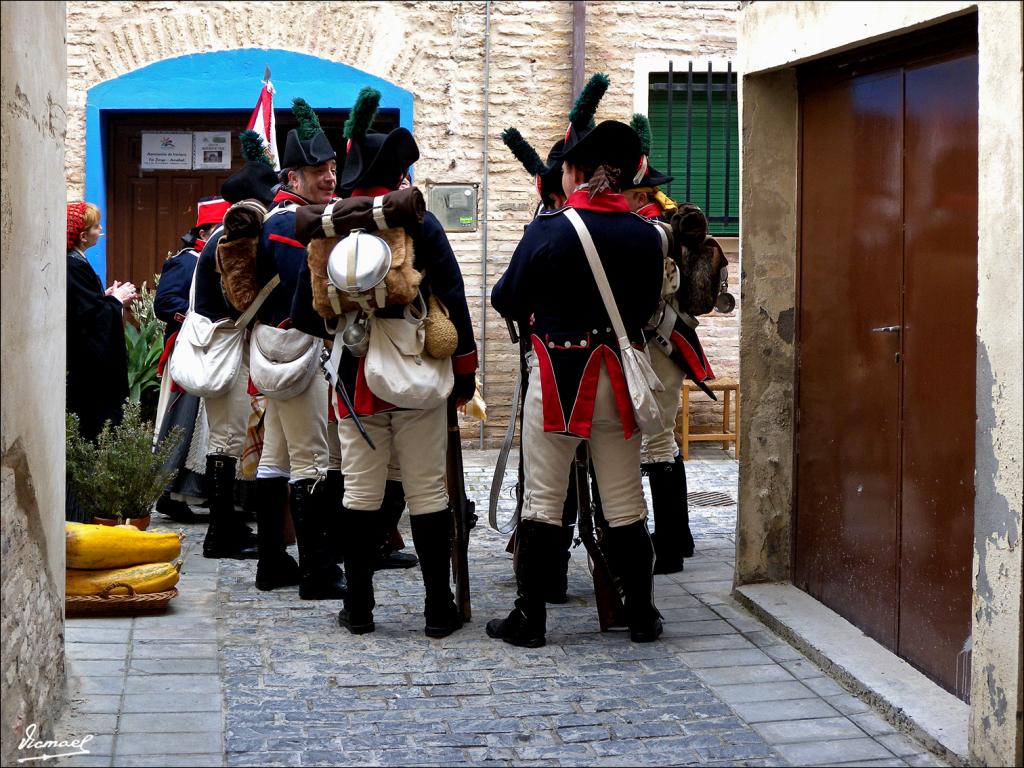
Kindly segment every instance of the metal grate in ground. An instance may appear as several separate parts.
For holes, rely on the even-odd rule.
[[[688,501],[691,506],[714,507],[729,506],[736,503],[734,499],[728,494],[718,491],[703,491],[688,493]]]

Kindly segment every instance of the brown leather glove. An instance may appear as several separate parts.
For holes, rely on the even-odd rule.
[[[697,206],[691,203],[683,203],[671,219],[671,224],[676,244],[686,248],[692,252],[701,246],[708,234],[708,222],[702,210]]]

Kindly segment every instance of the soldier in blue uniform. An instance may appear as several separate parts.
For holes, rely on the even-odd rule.
[[[340,398],[335,402],[344,479],[344,558],[349,587],[338,623],[356,635],[375,630],[372,610],[375,604],[372,580],[382,526],[378,519],[387,500],[389,465],[398,464],[410,516],[410,526],[425,585],[425,635],[436,638],[447,636],[462,626],[450,587],[452,540],[452,514],[445,485],[447,426],[445,404],[429,409],[401,409],[372,393],[364,375],[365,357],[355,357],[347,347],[341,354],[339,376],[357,414],[376,446],[375,451],[363,440],[349,410]],[[457,344],[451,359],[455,383],[451,396],[462,404],[474,395],[477,353],[461,272],[440,222],[428,211],[419,225],[404,228],[413,241],[414,268],[424,274],[419,287],[425,299],[434,295],[444,304],[457,331]],[[368,88],[362,90],[345,128],[348,150],[340,182],[344,197],[379,197],[398,189],[408,177],[408,168],[420,157],[416,142],[407,129],[400,127],[386,134],[369,131],[381,94]],[[326,335],[324,320],[313,311],[308,268],[302,276],[293,311],[297,327]],[[377,317],[390,318],[401,317],[405,306],[391,305],[374,311]]]
[[[180,390],[165,373],[167,361],[173,348],[174,340],[188,310],[190,290],[197,262],[206,240],[222,220],[229,203],[219,196],[209,196],[198,200],[196,223],[182,239],[184,247],[164,261],[154,300],[154,312],[165,324],[164,351],[157,369],[162,378],[160,403],[164,407],[157,410],[164,415],[158,424],[157,441],[162,440],[175,425],[183,429],[182,440],[163,468],[177,470],[174,478],[156,503],[156,510],[178,522],[195,522],[196,517],[189,506],[189,499],[194,503],[205,499],[204,476],[189,469],[187,462],[196,430],[205,435],[205,413],[201,412],[199,397]]]
[[[293,518],[299,551],[299,597],[307,600],[340,599],[345,593],[344,576],[335,561],[328,542],[329,516],[336,513],[324,482],[328,465],[327,424],[327,387],[321,376],[314,375],[302,391],[284,396],[267,394],[263,450],[257,471],[256,489],[259,556],[256,584],[262,590],[294,583],[282,534],[286,502]],[[295,206],[331,201],[336,187],[336,155],[311,108],[303,99],[296,99],[292,107],[300,126],[289,132],[282,158],[281,187],[276,194],[259,232],[253,285],[264,286],[277,274],[281,280],[258,310],[253,334],[262,334],[261,325],[273,329],[291,328],[291,305],[298,275],[306,260],[306,250],[295,238]],[[321,345],[320,340],[308,337],[309,345]],[[258,354],[254,345],[252,355]]]
[[[564,550],[561,533],[567,479],[579,440],[588,440],[608,530],[606,540],[610,565],[622,580],[631,638],[638,642],[655,640],[661,633],[660,616],[652,601],[653,555],[640,476],[640,437],[623,374],[620,351],[578,234],[564,212],[575,209],[592,236],[628,335],[634,345],[644,345],[643,329],[659,302],[664,266],[661,237],[650,222],[631,213],[620,190],[624,180],[636,174],[641,156],[639,139],[632,127],[613,120],[590,127],[596,104],[609,83],[605,76],[595,76],[584,90],[570,117],[562,158],[567,208],[539,215],[529,227],[491,296],[492,305],[503,317],[529,319],[532,348],[530,379],[524,414],[525,499],[519,531],[518,599],[508,618],[489,621],[486,633],[515,645],[537,647],[544,644],[546,627],[545,588]]]
[[[205,475],[207,503],[210,513],[210,521],[203,547],[204,557],[246,559],[257,558],[257,550],[243,516],[234,506],[234,487],[237,465],[243,451],[250,408],[248,391],[248,364],[246,355],[230,391],[220,396],[204,398],[209,432]],[[222,226],[213,231],[200,253],[195,272],[195,301],[193,310],[215,322],[228,318],[235,320],[242,314],[226,301],[216,263],[216,254],[219,243],[226,236]],[[226,180],[221,189],[222,198],[231,203],[254,198],[265,204],[272,198],[276,176],[268,164],[249,156],[242,168]]]

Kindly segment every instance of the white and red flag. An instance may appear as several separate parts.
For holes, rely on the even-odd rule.
[[[258,101],[250,117],[247,129],[255,131],[261,138],[265,152],[275,170],[280,170],[279,155],[276,142],[276,121],[273,106],[273,95],[275,91],[270,79],[270,71],[268,66],[265,71],[263,86],[260,93]]]

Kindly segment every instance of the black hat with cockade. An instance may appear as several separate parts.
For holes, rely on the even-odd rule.
[[[314,111],[304,99],[296,97],[293,101],[292,112],[298,122],[298,127],[289,131],[287,135],[285,149],[281,162],[283,168],[297,168],[305,166],[316,166],[336,158],[336,153],[327,138]]]
[[[347,140],[347,152],[340,180],[340,187],[344,196],[349,196],[354,188],[383,186],[392,189],[396,187],[403,173],[420,158],[418,147],[411,133],[404,127],[397,128],[386,134],[369,130],[377,113],[381,95],[379,91],[365,86],[360,91],[344,128],[344,135]]]
[[[599,73],[592,76],[581,92],[569,116],[570,121],[565,134],[562,160],[573,164],[595,166],[603,164],[618,168],[622,171],[623,184],[636,177],[641,170],[641,155],[640,140],[635,130],[624,123],[612,120],[604,121],[597,125],[593,124],[596,109],[610,82],[606,74]]]
[[[278,179],[267,155],[261,138],[254,130],[242,131],[239,137],[241,145],[242,155],[246,162],[241,169],[224,181],[221,188],[221,197],[233,204],[245,199],[256,199],[267,205],[273,200]]]
[[[641,188],[655,188],[669,183],[674,180],[673,176],[665,174],[652,167],[649,163],[649,158],[651,146],[651,131],[649,119],[644,115],[636,113],[632,117],[630,124],[640,138],[642,155],[641,166],[645,171],[644,175],[638,179],[634,177],[625,181],[622,186],[622,191]]]

